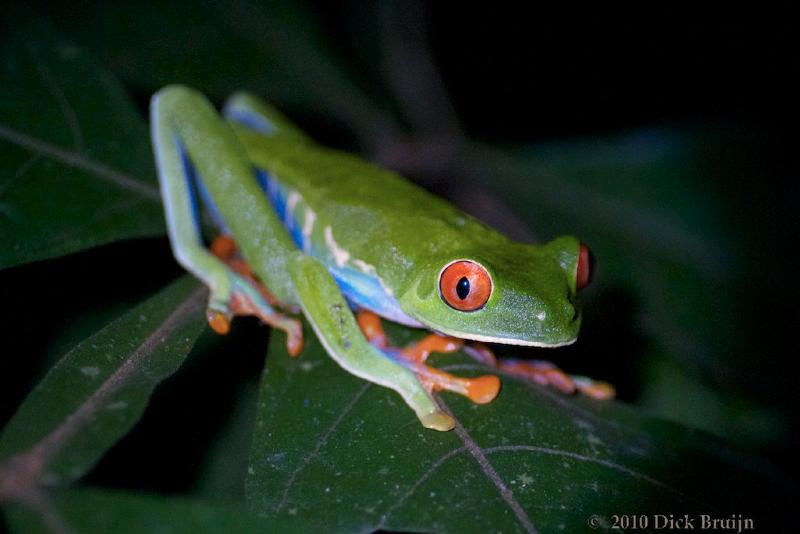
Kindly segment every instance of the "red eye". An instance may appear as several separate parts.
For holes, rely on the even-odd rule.
[[[492,291],[492,283],[491,278],[485,268],[474,262],[466,260],[460,260],[447,265],[441,273],[439,283],[440,293],[444,301],[454,309],[462,311],[472,311],[482,308],[488,300]]]
[[[576,286],[577,290],[581,290],[589,284],[592,278],[595,264],[594,257],[589,248],[581,242],[579,250],[578,262],[576,280]]]

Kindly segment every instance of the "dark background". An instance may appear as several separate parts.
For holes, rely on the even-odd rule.
[[[633,3],[609,9],[530,7],[498,2],[473,8],[456,3],[354,2],[303,4],[300,18],[291,6],[282,32],[260,35],[245,1],[209,7],[202,3],[142,4],[140,17],[135,6],[78,2],[7,6],[7,25],[20,15],[47,19],[121,78],[145,115],[149,96],[160,86],[177,80],[200,88],[218,103],[235,89],[248,88],[275,102],[319,141],[359,153],[403,172],[425,187],[450,198],[472,214],[520,239],[547,239],[562,231],[577,233],[595,247],[601,265],[596,282],[585,296],[586,318],[580,343],[549,356],[569,370],[607,379],[618,386],[621,399],[659,415],[720,435],[766,458],[794,477],[793,457],[798,446],[796,365],[798,196],[796,156],[797,38],[788,3],[748,10],[722,5],[663,5],[645,10]],[[79,339],[179,273],[164,238],[120,244],[0,273],[6,331],[29,342],[24,358],[7,351],[0,366],[0,425],[55,358]],[[199,484],[197,471],[219,429],[254,392],[268,334],[248,321],[227,341],[239,356],[220,364],[210,359],[216,338],[158,391],[142,423],[103,459],[91,482],[177,491]],[[541,156],[549,167],[564,159],[569,184],[578,183],[601,198],[622,199],[646,213],[664,214],[720,250],[720,263],[709,269],[676,246],[665,260],[655,248],[670,239],[659,225],[627,243],[590,207],[571,211],[567,220],[535,225],[502,166],[491,177],[470,165],[474,144]],[[665,181],[656,173],[620,180],[613,169],[637,173],[637,142],[647,152],[666,139],[690,155],[691,165],[682,159]],[[229,55],[217,44],[259,42],[281,58],[282,71],[258,70],[253,58]],[[598,174],[568,171],[584,154],[601,154]],[[329,73],[329,69],[350,81],[337,85],[321,74],[313,94],[307,72]],[[170,35],[160,24],[185,27],[185,32]],[[130,458],[158,459],[144,467]],[[147,260],[131,265],[131,251]],[[358,87],[357,100],[341,87]],[[703,342],[682,344],[687,335]],[[676,320],[665,328],[664,313]],[[532,166],[531,181],[542,170]]]

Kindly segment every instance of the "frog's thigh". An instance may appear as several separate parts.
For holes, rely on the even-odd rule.
[[[391,360],[366,341],[332,276],[318,260],[297,251],[290,260],[290,273],[300,305],[318,337],[331,357],[349,373],[369,381],[395,390],[415,412],[425,427],[440,430],[451,430],[455,423],[450,416],[441,411],[419,381],[413,372]]]
[[[266,322],[287,332],[291,353],[299,352],[302,342],[299,324],[288,319],[273,310],[254,286],[207,250],[203,243],[195,200],[197,187],[201,177],[218,185],[221,174],[236,174],[244,189],[247,180],[254,182],[250,165],[236,138],[202,95],[186,88],[174,86],[164,89],[155,95],[151,103],[152,136],[161,191],[172,249],[177,260],[209,287],[211,293],[208,314],[209,323],[217,332],[224,333],[228,331],[230,318],[234,313],[250,312]],[[216,142],[204,142],[205,137],[212,138]],[[216,199],[226,197],[217,193]]]
[[[234,278],[230,276],[228,267],[206,249],[203,243],[193,189],[195,180],[194,171],[172,126],[175,121],[183,120],[181,108],[175,105],[174,99],[164,99],[162,93],[157,93],[151,104],[151,130],[162,199],[164,207],[171,247],[178,262],[208,286],[211,292],[209,308],[228,315],[227,307],[235,285]]]
[[[208,192],[231,234],[235,236],[244,258],[259,277],[282,302],[291,305],[294,296],[285,263],[295,246],[258,184],[253,167],[243,146],[230,127],[202,94],[183,86],[169,86],[159,91],[153,98],[151,106],[153,139],[163,196],[168,207],[167,218],[171,228],[174,222],[185,225],[188,210],[176,217],[170,217],[169,206],[182,201],[172,198],[171,191],[180,189],[178,196],[189,199],[184,167],[193,169],[194,174]],[[198,236],[179,235],[177,241],[171,230],[169,235],[180,250],[190,247],[194,250],[201,244]]]

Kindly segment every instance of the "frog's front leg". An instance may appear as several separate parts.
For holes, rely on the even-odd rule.
[[[506,373],[541,385],[553,387],[566,394],[571,394],[578,391],[585,395],[598,400],[606,400],[615,397],[615,388],[610,384],[583,376],[569,375],[550,362],[538,360],[503,359],[498,361],[490,349],[481,343],[465,345],[463,340],[457,338],[435,334],[428,335],[420,341],[398,350],[390,348],[379,317],[374,313],[367,311],[361,311],[358,316],[358,323],[370,343],[381,349],[397,354],[405,360],[412,363],[412,367],[422,380],[433,389],[445,389],[463,394],[475,402],[489,402],[496,396],[498,387],[486,380],[475,383],[476,379],[462,379],[423,365],[431,352],[450,353],[462,350],[478,361],[490,367],[495,367]]]
[[[444,431],[454,428],[454,419],[440,409],[412,371],[391,359],[367,342],[332,276],[319,261],[299,251],[292,256],[289,268],[297,296],[304,313],[327,352],[342,368],[354,375],[396,391],[415,412],[423,425],[427,428]]]
[[[594,380],[585,376],[569,375],[550,362],[539,360],[528,360],[506,359],[498,362],[498,367],[505,372],[521,378],[535,382],[542,385],[553,387],[565,393],[570,394],[578,391],[584,395],[599,400],[613,399],[616,393],[614,386],[606,382]]]
[[[387,338],[378,316],[370,311],[361,311],[358,315],[358,324],[364,334],[373,345],[383,351],[394,356],[406,366],[415,372],[428,391],[446,390],[463,395],[479,405],[491,402],[498,394],[500,387],[500,380],[495,375],[485,375],[473,378],[458,377],[424,364],[431,353],[451,353],[465,348],[463,340],[457,338],[432,334],[402,349],[389,348]],[[494,360],[490,353],[476,347],[473,355],[484,362],[491,364]]]
[[[241,149],[237,150],[233,135],[202,98],[192,91],[179,87],[172,87],[161,91],[154,97],[151,109],[152,119],[152,137],[170,241],[176,259],[210,289],[207,317],[210,326],[219,333],[228,333],[232,315],[255,315],[264,322],[287,333],[287,345],[291,354],[298,354],[302,348],[302,330],[299,322],[275,311],[253,281],[238,273],[208,250],[203,243],[196,200],[196,193],[203,177],[217,178],[221,172],[238,173],[237,179],[245,183],[251,179],[252,170]],[[205,138],[217,139],[214,143],[204,143]]]

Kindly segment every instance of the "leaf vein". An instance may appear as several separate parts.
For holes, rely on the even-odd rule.
[[[21,481],[21,490],[27,490],[29,484],[35,484],[51,459],[102,407],[105,402],[125,384],[127,380],[165,340],[171,333],[181,326],[182,322],[194,315],[203,302],[205,295],[205,288],[199,288],[191,294],[141,343],[131,353],[107,379],[54,429],[26,451],[11,457],[0,470],[1,476],[6,469],[22,471],[23,475]],[[6,478],[14,479],[6,472]]]
[[[452,364],[441,367],[445,371],[470,370],[488,371],[509,378],[534,390],[556,404],[575,415],[579,415],[620,431],[631,433],[635,433],[634,430],[616,421],[604,418],[593,412],[571,401],[561,393],[555,392],[548,388],[509,372],[500,369],[467,363],[469,364]]]
[[[462,446],[446,453],[437,460],[424,472],[422,476],[418,478],[400,498],[387,508],[375,530],[386,530],[386,522],[393,511],[397,509],[404,504],[419,487],[442,465],[451,458],[467,450],[467,446]]]
[[[467,450],[477,462],[485,475],[495,486],[503,499],[512,511],[524,530],[530,534],[533,534],[538,532],[528,515],[513,495],[511,491],[491,464],[481,448],[474,440],[466,429],[455,417],[455,431],[464,444]],[[451,412],[443,400],[437,394],[436,398],[441,407],[452,416]]]
[[[666,490],[679,496],[685,500],[690,500],[688,496],[670,485],[637,471],[612,461],[583,455],[578,453],[545,447],[526,445],[501,445],[484,449],[484,453],[491,454],[498,452],[533,452],[550,455],[565,457],[580,461],[592,463],[603,466],[616,471],[621,472]]]
[[[58,161],[72,167],[89,172],[119,187],[136,193],[154,200],[160,199],[158,189],[146,183],[140,181],[127,174],[102,163],[95,161],[84,155],[67,150],[47,142],[29,136],[23,133],[0,124],[0,138],[34,152]]]
[[[330,437],[333,433],[370,387],[372,383],[365,383],[356,393],[340,413],[331,425],[322,435],[318,440],[313,450],[302,459],[300,463],[290,475],[284,488],[281,499],[275,509],[276,512],[280,512],[285,505],[288,499],[288,495],[299,473],[318,455],[320,450],[324,447]]]
[[[87,150],[85,145],[83,133],[77,115],[65,95],[58,83],[51,75],[49,71],[40,60],[36,57],[35,53],[31,50],[37,70],[46,87],[57,102],[62,112],[65,121],[72,137],[75,150],[82,155],[86,155]]]
[[[2,198],[15,182],[22,178],[42,157],[41,153],[35,153],[19,167],[13,176],[0,185],[0,198]]]

